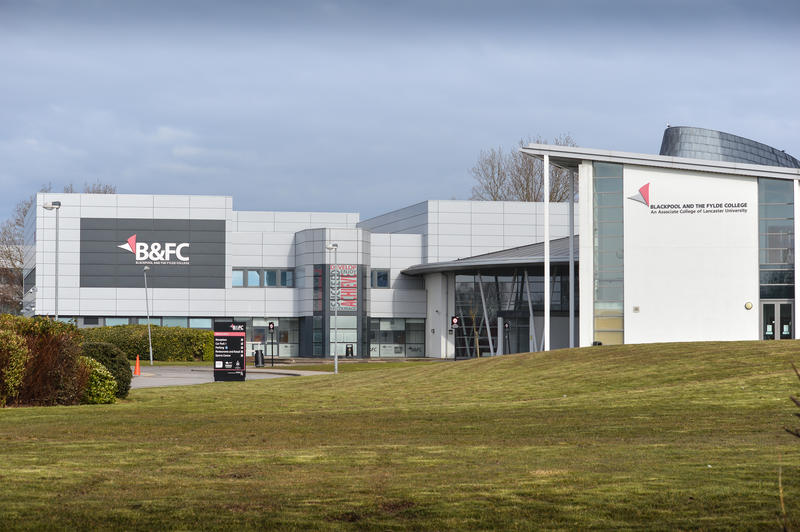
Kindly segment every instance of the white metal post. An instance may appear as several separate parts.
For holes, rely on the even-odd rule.
[[[55,250],[55,310],[55,319],[58,320],[59,314],[58,306],[59,294],[59,273],[58,269],[59,263],[59,213],[61,205],[61,201],[52,201],[43,205],[43,208],[47,210],[56,210],[56,227]]]
[[[144,282],[145,294],[146,307],[147,323],[148,335],[149,353],[150,365],[153,366],[153,353],[152,348],[151,327],[149,309],[148,291],[147,284],[147,271],[149,271],[149,266],[144,266],[143,269]]]
[[[550,197],[550,173],[549,154],[544,154],[543,159],[544,221],[544,326],[543,335],[544,347],[544,351],[550,351],[550,312],[551,308],[550,301]]]
[[[574,293],[575,289],[574,250],[574,206],[575,184],[575,173],[570,171],[569,219],[569,345],[570,348],[575,347],[574,339],[575,317],[574,301],[575,301]]]
[[[526,289],[529,314],[529,351],[531,352],[538,351],[538,347],[536,337],[536,333],[533,309],[530,288],[530,282],[527,270],[525,270],[524,274]]]
[[[496,355],[499,356],[505,354],[504,335],[504,321],[503,317],[499,316],[497,318],[498,337],[497,342]]]
[[[339,286],[337,290],[336,303],[334,311],[334,318],[335,322],[334,327],[334,373],[338,375],[338,309],[341,298],[341,273],[338,264],[338,246],[334,248],[334,262],[335,268],[339,277]]]
[[[491,356],[495,356],[495,351],[492,337],[490,323],[488,319],[488,314],[484,295],[482,277],[479,271],[476,277],[478,277],[479,287],[484,317],[484,322],[486,327],[488,340],[489,342]],[[480,356],[479,352],[475,355]]]
[[[56,208],[56,229],[55,252],[55,319],[58,320],[59,316],[59,245],[60,241],[59,228],[59,224],[60,202]]]
[[[340,303],[341,293],[341,278],[338,263],[338,243],[332,243],[326,246],[326,250],[334,250],[334,268],[339,278],[339,284],[336,293],[334,308],[334,373],[338,375],[338,308]],[[329,283],[330,285],[330,268],[328,274]]]

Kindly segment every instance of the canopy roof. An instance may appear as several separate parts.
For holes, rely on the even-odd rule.
[[[544,242],[542,242],[449,261],[415,265],[405,269],[402,273],[409,275],[418,275],[430,273],[453,272],[459,272],[501,267],[519,267],[544,263]],[[550,257],[551,263],[569,263],[569,237],[550,240]],[[579,236],[575,235],[574,240],[574,253],[575,261],[578,261]]]

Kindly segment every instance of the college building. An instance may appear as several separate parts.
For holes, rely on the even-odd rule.
[[[582,345],[674,341],[800,338],[794,325],[796,192],[800,178],[800,162],[782,151],[734,135],[698,128],[668,127],[658,155],[533,144],[522,150],[545,165],[570,171],[576,202],[550,203],[458,201],[427,201],[362,221],[357,213],[237,211],[227,196],[115,195],[40,193],[25,222],[24,313],[74,320],[81,327],[145,323],[211,329],[216,321],[247,321],[247,347],[280,357],[354,356],[463,358]]]
[[[248,351],[259,349],[279,357],[330,356],[336,348],[341,356],[351,353],[356,357],[463,357],[529,350],[529,309],[537,313],[541,330],[543,285],[541,257],[536,265],[524,255],[507,264],[493,254],[526,249],[543,240],[543,204],[518,202],[427,201],[362,221],[358,213],[236,211],[231,197],[39,193],[25,223],[24,314],[74,319],[80,327],[145,323],[149,314],[152,324],[212,329],[215,321],[246,321]],[[567,204],[551,206],[552,237],[567,237],[570,227]],[[497,319],[505,314],[516,319],[504,328],[508,342],[501,352],[496,340]],[[472,265],[441,269],[441,265],[468,259]],[[517,311],[519,295],[534,303]],[[461,315],[461,327],[453,329],[450,318]],[[425,264],[433,267],[430,272],[418,270]]]

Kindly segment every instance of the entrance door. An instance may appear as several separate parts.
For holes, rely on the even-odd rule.
[[[265,351],[266,344],[265,340],[266,334],[266,329],[262,327],[254,327],[253,330],[252,342],[251,343],[250,356],[254,355],[256,350],[261,350],[266,356],[266,349]]]
[[[783,302],[762,302],[762,310],[761,317],[762,339],[766,340],[781,339],[792,339],[794,335],[793,328],[793,304],[790,300]]]

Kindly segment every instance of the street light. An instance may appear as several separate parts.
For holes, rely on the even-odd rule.
[[[58,273],[59,259],[59,212],[61,205],[61,201],[53,201],[43,205],[43,208],[47,210],[56,210],[56,228],[55,251],[55,319],[58,320],[59,314],[58,310],[59,288],[59,277]]]
[[[339,287],[337,288],[334,309],[334,373],[338,375],[338,310],[340,301],[341,287],[341,281],[339,281]],[[328,251],[334,250],[334,267],[339,275],[338,258],[338,243],[332,243],[325,246]]]
[[[152,348],[151,329],[149,309],[148,295],[147,284],[147,272],[151,269],[146,264],[143,268],[144,283],[145,293],[146,309],[147,317],[148,339],[149,349],[150,365],[153,366],[153,353]]]

